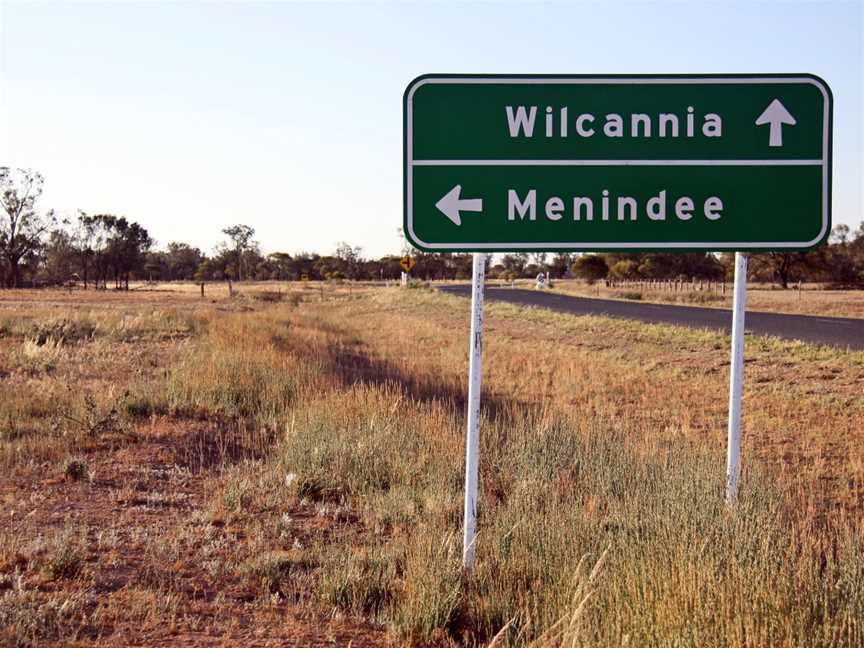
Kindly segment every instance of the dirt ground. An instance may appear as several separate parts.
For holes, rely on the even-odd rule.
[[[30,445],[43,460],[19,460],[7,454],[0,484],[0,541],[0,595],[14,596],[7,610],[0,609],[0,644],[33,645],[128,646],[188,645],[193,646],[379,646],[393,643],[383,629],[358,619],[340,618],[302,598],[275,590],[267,594],[267,574],[256,571],[248,526],[238,522],[218,504],[233,465],[254,460],[254,454],[235,444],[231,422],[154,414],[118,424],[115,411],[96,399],[92,426],[102,430],[67,442],[63,438],[37,439]],[[118,394],[138,381],[145,384],[176,363],[188,336],[162,332],[157,340],[136,334],[109,346],[97,341],[65,345],[56,367],[21,367],[20,337],[0,334],[0,384],[7,397],[34,389],[47,393],[60,388],[72,402],[81,394]],[[169,290],[105,291],[0,291],[0,318],[32,318],[33,322],[66,321],[83,316],[122,323],[143,313],[158,320],[163,312],[215,313],[260,308],[248,286],[243,287],[249,299],[228,300],[226,295],[203,302],[193,291]],[[0,442],[14,443],[17,435],[38,435],[68,415],[70,431],[82,416],[58,403],[56,417],[49,404],[21,399],[21,411],[9,409],[9,416],[32,416],[35,427],[30,431],[24,418],[0,431]],[[286,498],[285,516],[291,516],[293,540],[301,546],[338,532],[344,521],[320,515],[312,504],[291,502]],[[68,457],[82,463],[86,474],[71,474]],[[246,560],[251,568],[223,569],[223,564]]]

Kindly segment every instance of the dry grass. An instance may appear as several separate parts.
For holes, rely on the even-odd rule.
[[[330,287],[297,300],[246,294],[202,302],[191,292],[127,302],[97,295],[73,305],[54,298],[31,304],[0,294],[0,383],[5,395],[0,411],[10,423],[0,441],[0,497],[9,511],[0,542],[0,643],[45,645],[55,641],[118,644],[186,643],[218,637],[230,643],[254,643],[261,631],[272,641],[299,644],[565,645],[572,646],[856,646],[864,644],[864,489],[864,459],[859,428],[864,416],[864,354],[759,338],[747,339],[744,469],[740,506],[730,511],[722,505],[728,338],[722,335],[492,304],[488,311],[485,355],[478,566],[470,580],[459,571],[468,301],[424,290]]]
[[[796,285],[786,291],[774,285],[749,284],[747,294],[747,310],[829,317],[864,318],[864,290],[826,290],[819,284],[804,284],[799,291]],[[726,282],[726,291],[708,290],[707,284],[700,290],[689,289],[675,292],[648,287],[625,287],[607,288],[602,281],[591,285],[579,280],[559,280],[554,282],[554,291],[566,294],[607,299],[638,299],[642,301],[657,303],[676,303],[703,307],[732,308],[732,282]],[[521,287],[531,287],[533,282],[521,281],[516,283]]]

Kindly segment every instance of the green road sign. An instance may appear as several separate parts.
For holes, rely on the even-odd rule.
[[[632,250],[803,250],[823,243],[830,231],[832,99],[827,83],[809,74],[777,75],[612,76],[426,75],[411,82],[404,95],[404,233],[414,246],[427,251]]]

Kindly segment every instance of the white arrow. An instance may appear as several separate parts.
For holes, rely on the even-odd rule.
[[[478,212],[482,211],[483,205],[482,199],[460,199],[461,185],[457,185],[436,203],[436,207],[449,219],[457,226],[461,225],[460,211],[473,212]]]
[[[769,139],[769,146],[774,147],[778,147],[782,146],[782,124],[796,125],[796,120],[788,111],[779,100],[775,98],[756,120],[755,124],[758,125],[770,124]]]

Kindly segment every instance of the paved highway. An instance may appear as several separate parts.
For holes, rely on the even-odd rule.
[[[598,315],[656,323],[731,331],[731,310],[586,298],[559,294],[549,291],[486,287],[486,300],[499,300],[521,305],[540,307],[578,315]],[[781,314],[747,311],[745,321],[745,330],[756,335],[767,335],[859,350],[864,350],[864,320],[854,319]],[[470,297],[470,286],[466,285],[437,286],[443,292]]]

